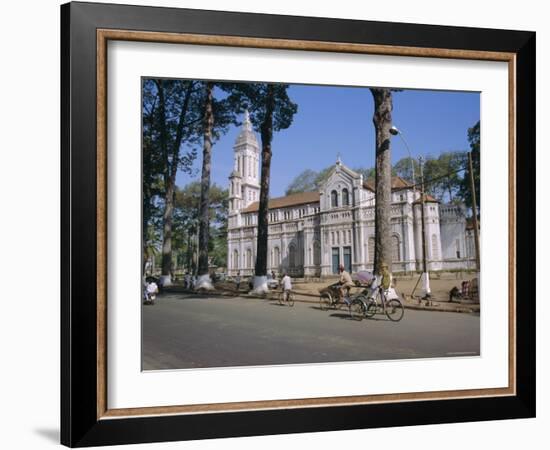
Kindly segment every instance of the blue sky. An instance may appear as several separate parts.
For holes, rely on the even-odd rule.
[[[318,171],[334,163],[339,152],[344,164],[350,167],[374,167],[375,134],[372,119],[374,106],[372,96],[368,88],[321,86],[291,85],[289,95],[298,105],[298,111],[290,128],[274,133],[272,148],[271,184],[270,197],[284,196],[285,190],[294,177],[306,169]],[[414,158],[421,155],[437,157],[440,153],[451,150],[468,150],[467,129],[476,123],[480,116],[480,94],[468,92],[406,90],[393,93],[393,124],[402,131]],[[226,188],[233,165],[233,146],[239,131],[238,127],[233,127],[214,144],[212,159],[212,182]],[[409,154],[399,135],[392,138],[391,152],[393,164]],[[196,175],[178,174],[177,183],[180,187],[192,181],[199,180],[202,156],[200,151],[195,163]]]

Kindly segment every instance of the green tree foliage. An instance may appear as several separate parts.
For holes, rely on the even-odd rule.
[[[188,184],[183,189],[176,189],[174,215],[174,232],[175,238],[174,247],[178,253],[182,255],[183,266],[191,272],[196,272],[198,260],[198,241],[201,193],[201,182],[196,181]],[[227,238],[228,190],[214,184],[209,188],[209,205],[208,210],[210,231],[209,229],[210,238],[208,242],[209,250],[209,263],[219,266],[226,266]]]
[[[439,189],[441,193],[440,198],[442,199],[446,197],[449,202],[453,202],[456,200],[459,193],[461,184],[465,173],[463,169],[467,164],[467,153],[462,151],[450,151],[441,154],[438,159],[440,170],[442,174],[438,184]]]
[[[374,181],[375,177],[375,168],[373,167],[368,168],[366,167],[356,167],[358,168],[353,168],[354,171],[363,175],[363,180],[365,181],[370,180]]]
[[[420,168],[418,160],[413,158],[405,157],[396,162],[393,167],[393,171],[395,175],[400,177],[412,184],[414,180],[414,182],[419,184],[420,174]],[[415,178],[413,181],[413,167],[414,171]]]
[[[330,166],[318,172],[317,176],[315,180],[315,185],[318,186],[328,179],[328,177],[333,166]]]
[[[464,169],[467,165],[467,151],[451,151],[442,153],[437,158],[428,156],[424,165],[425,186],[428,194],[443,202],[454,202],[463,201],[462,188],[465,173]],[[301,192],[315,191],[322,182],[326,180],[330,171],[335,166],[331,165],[318,172],[307,169],[294,178],[289,184],[286,190],[286,195]],[[411,160],[408,156],[397,161],[392,168],[392,176],[399,176],[408,182],[413,183]],[[375,173],[375,168],[355,167],[354,171],[363,175],[364,180],[374,183]],[[415,172],[415,181],[418,187],[420,186],[420,167],[417,159],[412,159]]]
[[[294,178],[289,184],[285,192],[286,195],[288,195],[296,193],[316,191],[319,187],[328,177],[334,166],[331,165],[318,172],[310,169],[306,169]],[[374,180],[374,168],[363,168],[354,168],[353,170],[363,175],[365,181],[368,179]]]
[[[288,186],[286,190],[286,195],[303,192],[308,192],[316,190],[318,184],[316,184],[319,173],[314,171],[310,169],[306,169],[301,173],[297,176],[294,179]]]
[[[476,195],[477,209],[478,209],[477,213],[479,216],[480,206],[480,122],[478,121],[475,125],[468,130],[468,139],[472,156],[472,163],[474,175],[474,182]],[[461,184],[459,190],[459,194],[464,201],[468,208],[472,209],[472,195],[470,185],[470,172],[466,163],[466,170]]]
[[[147,248],[151,246],[149,226],[159,226],[159,215],[162,223],[163,252],[163,274],[168,275],[170,271],[171,259],[171,224],[176,171],[190,172],[196,156],[196,148],[188,147],[186,151],[181,151],[185,142],[192,143],[197,131],[196,127],[197,121],[200,117],[198,109],[194,107],[196,100],[195,81],[180,80],[143,79],[142,107],[143,177],[142,232],[144,267],[148,253]]]

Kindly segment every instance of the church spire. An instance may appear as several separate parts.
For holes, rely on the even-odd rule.
[[[254,133],[248,110],[245,110],[241,130],[236,140],[235,147],[247,146],[251,147],[258,151],[259,147],[258,142]]]
[[[252,131],[252,126],[248,109],[246,109],[244,113],[243,128],[243,129],[248,131]]]

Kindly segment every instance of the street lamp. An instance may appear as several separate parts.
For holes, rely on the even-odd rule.
[[[422,256],[422,274],[412,292],[410,296],[413,296],[419,281],[422,280],[422,289],[424,292],[424,298],[429,305],[431,293],[429,281],[429,273],[427,267],[425,220],[425,190],[423,172],[423,168],[424,158],[420,155],[419,160],[421,182],[420,197],[421,219],[421,234]],[[408,152],[411,166],[413,189],[413,202],[416,201],[416,179],[415,175],[414,162],[410,148],[401,131],[397,127],[393,126],[389,129],[390,134],[400,136]],[[414,209],[414,202],[413,204],[413,211]]]
[[[422,283],[424,294],[424,299],[426,299],[426,304],[429,305],[430,303],[431,291],[429,281],[429,273],[427,269],[426,253],[426,243],[425,220],[425,190],[423,169],[424,159],[421,155],[419,159],[421,182],[421,226],[422,240],[421,238],[422,246],[423,272],[422,275]]]
[[[391,135],[399,135],[403,141],[408,152],[411,166],[412,176],[412,181],[415,188],[416,188],[415,175],[414,163],[410,149],[410,148],[402,133],[397,127],[393,126],[392,126],[389,131]]]

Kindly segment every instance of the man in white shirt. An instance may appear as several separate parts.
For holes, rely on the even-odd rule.
[[[292,286],[291,279],[286,272],[281,281],[282,288],[284,293],[284,298],[286,302],[289,294],[292,289]]]
[[[153,303],[156,295],[158,292],[158,286],[155,282],[154,280],[150,280],[147,284],[145,290],[145,298],[146,302],[151,303]]]

